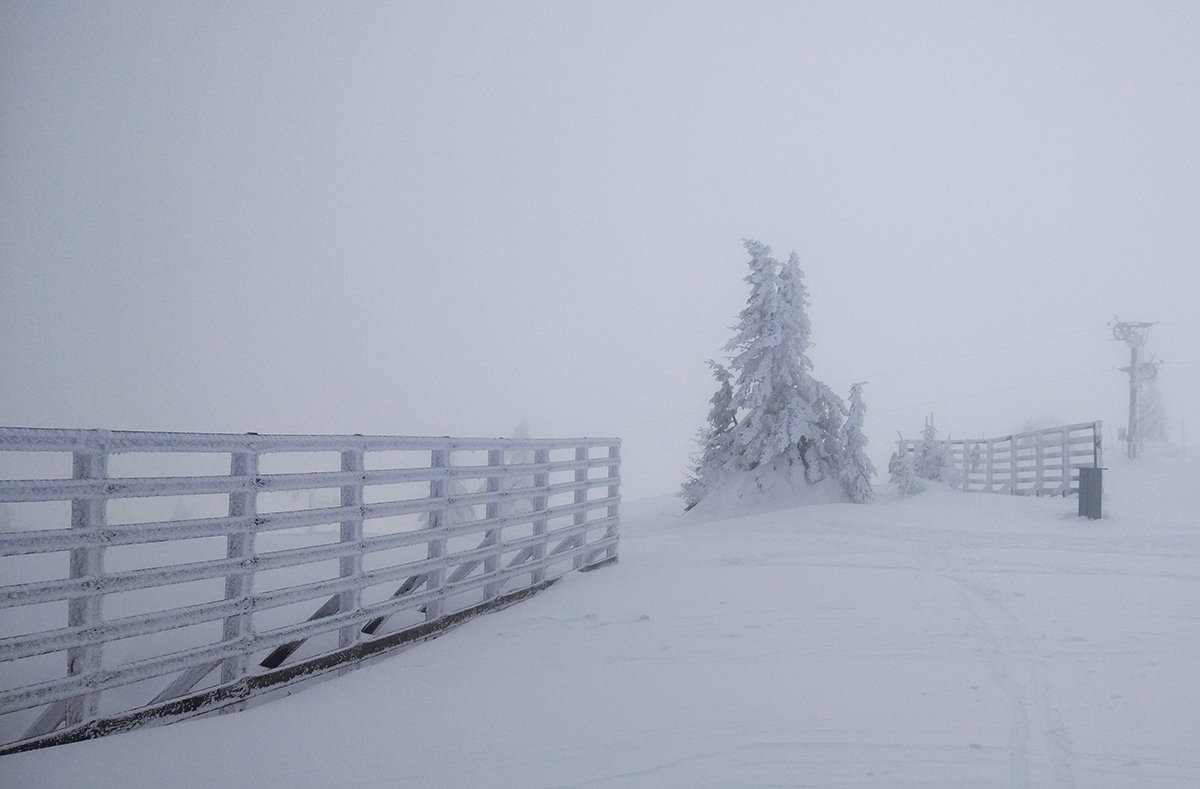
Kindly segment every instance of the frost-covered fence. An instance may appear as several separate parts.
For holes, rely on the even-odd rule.
[[[1065,495],[1078,492],[1079,466],[1100,467],[1102,462],[1101,430],[1103,422],[1097,421],[1038,430],[996,438],[937,441],[933,443],[947,450],[955,468],[956,486],[965,491],[997,492],[1024,495]],[[923,440],[898,441],[898,453],[919,453]]]
[[[246,700],[438,633],[472,616],[523,599],[569,571],[598,568],[618,558],[619,439],[516,439],[188,434],[0,428],[0,754],[91,737],[142,725],[241,707]]]

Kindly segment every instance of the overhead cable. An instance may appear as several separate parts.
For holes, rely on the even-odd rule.
[[[925,407],[994,394],[1018,390],[1036,386],[1096,376],[1111,373],[1111,368],[1074,375],[1041,380],[1018,385],[965,394],[947,398],[908,405],[901,407],[874,411],[875,414],[884,414],[902,411],[920,407]]]

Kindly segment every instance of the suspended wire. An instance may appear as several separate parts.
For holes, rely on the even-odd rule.
[[[1094,326],[998,346],[993,346],[958,355],[856,376],[853,380],[865,380],[978,357],[1006,350],[1044,343],[1048,341],[1094,333],[1101,335],[1108,331],[1109,327]],[[875,415],[887,414],[1002,393],[1055,383],[1112,373],[1112,367],[1085,373],[1047,379],[917,403],[905,406],[872,411]],[[1166,321],[1156,324],[1167,326],[1190,325],[1200,325],[1200,321]],[[1172,362],[1169,366],[1194,366],[1200,362]]]
[[[866,380],[882,376],[919,369],[980,356],[1000,351],[1043,343],[1047,341],[1100,331],[1098,327],[1092,327],[1004,345],[987,348],[960,355],[882,371],[859,376],[855,380]]]
[[[994,394],[1008,392],[1048,384],[1091,377],[1103,374],[1109,374],[1113,370],[1105,369],[1079,374],[1048,379],[972,393],[894,408],[879,410],[875,410],[874,414],[885,414],[941,404]]]
[[[1096,326],[1003,345],[990,347],[955,356],[894,368],[856,377],[854,380],[862,380],[916,370],[973,358],[1001,351],[1044,343],[1048,341],[1093,333],[1102,334],[1108,331],[1108,327]],[[1113,367],[1084,373],[1041,380],[1016,385],[975,392],[887,409],[871,409],[872,413],[878,415],[901,412],[917,408],[922,408],[1056,383],[1092,377],[1113,372]],[[651,447],[624,453],[626,457],[644,458],[663,455],[676,455],[676,450],[672,448],[662,448],[661,442],[655,442]],[[1200,326],[1200,321],[1162,321],[1155,324],[1162,326]],[[1200,366],[1200,361],[1166,362],[1163,366]],[[659,424],[657,419],[651,424]]]
[[[867,380],[893,374],[926,368],[942,364],[969,359],[1001,351],[1044,343],[1048,341],[1087,334],[1105,332],[1108,327],[1094,326],[1008,344],[986,348],[959,355],[876,372],[869,374],[856,376],[852,380]],[[1112,371],[1105,370],[1060,378],[1041,380],[1004,388],[966,394],[955,397],[884,410],[873,410],[875,414],[890,413],[947,402],[1025,388],[1060,381],[1092,376]]]
[[[870,413],[877,415],[886,414],[933,406],[980,397],[1024,389],[1033,387],[1109,374],[1113,372],[1113,368],[1105,368],[1088,372],[1039,380],[1016,385],[969,393],[897,407],[884,409],[871,409]],[[649,455],[666,454],[671,450],[659,449],[648,449],[631,453],[625,453],[627,457],[643,457]]]
[[[934,406],[996,394],[1004,393],[1044,385],[1111,374],[1114,368],[1105,368],[1083,373],[1046,379],[1010,386],[1003,387],[917,403],[899,407],[883,409],[871,409],[870,414],[881,415]],[[628,458],[643,458],[660,455],[675,454],[675,449],[660,448],[661,444],[656,442],[654,446],[637,451],[629,452],[623,450],[623,455]],[[1073,332],[1069,334],[1078,334],[1082,332]]]

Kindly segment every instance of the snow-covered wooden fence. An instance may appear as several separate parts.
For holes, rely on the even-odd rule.
[[[517,439],[191,434],[0,428],[0,754],[106,734],[150,723],[239,708],[248,700],[438,633],[474,615],[514,602],[548,586],[565,572],[598,568],[618,558],[619,439]]]
[[[965,491],[997,492],[1024,495],[1065,495],[1078,492],[1079,466],[1100,467],[1102,462],[1101,421],[1050,428],[989,439],[958,439],[934,442],[948,450],[956,470],[956,485]],[[923,442],[919,440],[900,440],[897,452],[918,452]]]

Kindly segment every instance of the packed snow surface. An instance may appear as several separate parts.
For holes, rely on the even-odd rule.
[[[906,499],[881,485],[873,505],[823,504],[734,517],[681,517],[674,497],[625,504],[620,564],[593,573],[572,575],[534,599],[468,623],[448,634],[347,675],[243,712],[0,758],[0,785],[15,787],[751,787],[1200,787],[1200,465],[1193,459],[1158,458],[1114,465],[1106,474],[1106,518],[1094,522],[1075,517],[1076,500],[959,493],[940,486]]]

